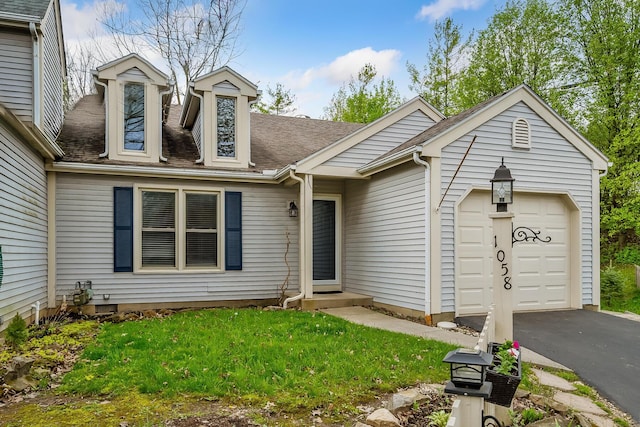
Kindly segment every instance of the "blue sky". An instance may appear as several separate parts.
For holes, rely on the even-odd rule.
[[[467,32],[486,27],[487,20],[505,1],[481,0],[329,0],[319,1],[297,0],[248,0],[242,18],[242,28],[237,48],[239,55],[229,65],[265,91],[268,85],[273,87],[280,82],[296,96],[297,113],[319,118],[335,92],[366,63],[374,64],[379,74],[392,79],[403,97],[409,99],[416,95],[408,89],[409,80],[406,66],[407,60],[421,68],[425,64],[429,39],[432,35],[435,20],[449,16]],[[81,42],[96,25],[96,5],[104,0],[61,0],[65,40],[68,45]],[[111,2],[123,2],[126,0],[105,0]],[[159,58],[147,58],[155,63]],[[163,70],[162,64],[156,63]]]

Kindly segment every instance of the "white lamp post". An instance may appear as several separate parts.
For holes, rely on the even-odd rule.
[[[508,205],[513,203],[513,184],[514,180],[509,169],[504,164],[504,157],[502,163],[496,170],[491,180],[492,192],[492,203],[497,206],[496,212],[489,215],[492,220],[494,237],[493,244],[494,248],[493,277],[493,301],[495,305],[496,320],[495,327],[495,341],[500,342],[513,339],[513,316],[512,275],[513,271],[512,264],[513,227],[512,223],[513,213],[508,212]]]

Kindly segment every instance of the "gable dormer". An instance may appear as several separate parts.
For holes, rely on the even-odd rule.
[[[200,154],[199,162],[211,167],[232,168],[248,168],[250,161],[250,105],[258,98],[259,92],[255,85],[228,67],[223,67],[191,82],[181,117],[182,126],[191,130]]]
[[[104,98],[106,117],[105,151],[102,156],[113,160],[156,163],[164,159],[162,153],[162,123],[170,104],[173,84],[166,75],[138,55],[131,54],[97,68],[93,73],[98,93]]]

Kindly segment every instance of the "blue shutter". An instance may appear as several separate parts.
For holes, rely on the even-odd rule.
[[[241,192],[225,192],[225,262],[226,270],[242,270],[242,222],[241,213],[242,209]]]
[[[114,187],[114,272],[133,272],[133,188],[129,187]]]

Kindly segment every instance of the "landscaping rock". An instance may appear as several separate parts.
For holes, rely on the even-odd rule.
[[[393,394],[387,405],[387,409],[393,413],[397,413],[397,412],[411,407],[416,401],[420,401],[426,399],[427,397],[419,392],[417,389],[413,388],[412,389],[404,390],[400,392]]]
[[[572,394],[560,391],[560,392],[555,393],[553,399],[557,402],[564,404],[578,412],[585,412],[596,415],[607,416],[606,412],[599,407],[593,402],[589,399],[585,397]]]
[[[549,417],[542,420],[536,421],[527,425],[529,427],[562,427],[567,426],[568,422],[564,418],[557,416]]]
[[[378,427],[396,427],[401,425],[399,419],[395,417],[393,413],[388,410],[383,408],[375,411],[367,417],[366,422],[369,426]]]
[[[581,426],[586,427],[616,427],[616,423],[613,420],[596,415],[587,413],[583,413],[578,415],[577,417],[580,422]]]
[[[541,385],[549,386],[563,391],[574,391],[576,390],[575,386],[568,381],[562,378],[542,370],[538,369],[532,369],[533,373],[535,374],[539,381]]]
[[[22,392],[37,385],[37,382],[32,378],[29,375],[32,366],[35,360],[34,359],[21,356],[17,356],[12,359],[4,376],[5,383],[13,390],[17,392]]]

